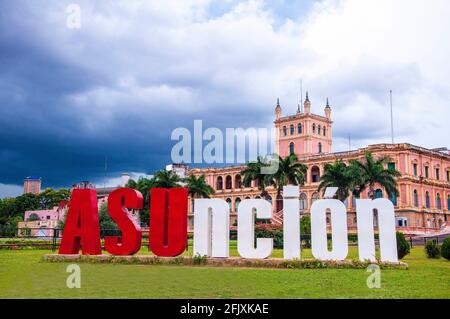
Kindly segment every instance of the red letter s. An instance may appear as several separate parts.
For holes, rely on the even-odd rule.
[[[138,252],[141,246],[142,234],[140,225],[136,225],[130,217],[127,209],[142,209],[143,205],[143,198],[141,192],[128,188],[123,188],[113,191],[108,198],[108,212],[111,217],[118,225],[122,233],[122,237],[116,236],[109,236],[105,237],[105,248],[110,254],[117,255],[132,255]]]

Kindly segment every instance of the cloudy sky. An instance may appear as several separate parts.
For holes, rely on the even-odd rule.
[[[65,187],[81,180],[112,184],[122,172],[150,173],[170,163],[171,131],[177,127],[192,127],[194,119],[203,119],[205,127],[272,127],[275,98],[279,97],[284,114],[294,113],[300,97],[299,79],[309,92],[314,113],[322,113],[326,98],[330,98],[333,110],[335,151],[348,150],[348,135],[352,135],[352,148],[390,141],[389,88],[394,91],[395,136],[397,142],[408,142],[430,148],[448,146],[450,110],[450,40],[450,2],[446,0],[354,0],[252,1],[173,0],[169,1],[89,0],[2,0],[0,4],[0,197],[20,194],[24,176],[42,175],[44,187]],[[80,28],[73,28],[73,10],[72,2],[81,9]],[[108,179],[104,180],[104,157],[108,156]]]

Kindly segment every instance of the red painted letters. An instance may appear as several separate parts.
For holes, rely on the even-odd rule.
[[[129,217],[127,209],[142,209],[143,205],[143,198],[141,193],[135,190],[128,188],[122,188],[114,191],[108,196],[108,211],[113,221],[117,223],[122,233],[122,237],[116,236],[109,236],[105,237],[105,248],[110,254],[117,255],[132,255],[138,252],[141,246],[142,234],[140,226],[135,224]]]
[[[71,198],[67,215],[62,239],[59,251],[60,254],[78,254],[81,245],[83,255],[100,255],[101,253],[100,230],[98,216],[98,207],[96,191],[91,189],[74,189]]]
[[[186,249],[187,237],[187,220],[188,188],[175,188],[171,189],[153,188],[151,191],[150,223],[149,238],[149,245],[152,252],[161,257],[171,257],[180,255]]]
[[[187,218],[188,192],[187,188],[175,188],[171,189],[155,188],[151,190],[151,217],[149,235],[149,245],[152,252],[160,257],[166,257],[178,256],[184,252],[187,242]],[[98,208],[96,191],[91,189],[73,189],[69,210],[59,252],[61,254],[78,254],[81,246],[83,255],[101,255],[100,230],[98,216]],[[143,198],[141,193],[135,190],[127,188],[121,188],[111,193],[108,199],[108,211],[111,217],[117,224],[122,232],[122,236],[111,236],[105,237],[105,250],[114,255],[132,255],[138,252],[141,246],[142,234],[140,226],[135,224],[128,214],[127,209],[143,209]]]

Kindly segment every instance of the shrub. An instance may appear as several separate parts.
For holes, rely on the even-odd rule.
[[[445,259],[450,260],[450,237],[447,237],[444,241],[441,247],[441,253],[442,257],[447,258]]]
[[[206,264],[208,259],[207,256],[203,256],[199,254],[197,254],[192,257],[192,261],[194,265],[204,265]]]
[[[397,249],[398,257],[399,259],[403,259],[406,255],[410,253],[410,246],[403,233],[399,232],[396,233],[397,245]]]
[[[255,228],[255,241],[257,237],[258,238],[273,238],[274,248],[280,249],[283,248],[283,228],[282,226],[278,226],[271,224],[257,224]]]
[[[434,240],[426,243],[425,248],[426,253],[429,259],[430,258],[439,258],[440,254],[440,250],[438,244]]]

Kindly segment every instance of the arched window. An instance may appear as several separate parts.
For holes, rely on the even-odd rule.
[[[418,165],[417,163],[413,163],[413,172],[414,176],[418,176]]]
[[[318,166],[313,166],[311,170],[311,182],[314,183],[318,183],[320,180],[320,170]]]
[[[227,177],[226,175],[225,188],[227,189],[231,189],[232,187],[232,178],[229,174]]]
[[[326,127],[323,127],[323,136],[326,136]]]
[[[317,132],[316,131],[316,126],[314,122],[312,126],[313,133]]]
[[[450,211],[450,193],[447,197],[447,210]]]
[[[307,209],[308,205],[307,204],[307,197],[306,193],[301,193],[300,196],[300,209],[303,210]]]
[[[428,190],[425,195],[426,207],[426,208],[430,208],[430,198]]]
[[[241,175],[237,174],[235,177],[235,188],[242,188],[242,180]]]
[[[375,197],[378,199],[379,198],[383,198],[383,193],[381,189],[377,189],[375,193]]]
[[[322,153],[322,143],[319,142],[318,145],[318,152],[319,154]]]
[[[321,127],[322,126],[318,125],[318,133],[320,136],[321,132]]]
[[[289,146],[289,153],[291,154],[295,154],[295,146],[293,142],[291,142]]]
[[[240,205],[241,199],[240,198],[236,198],[235,201],[235,210],[238,211],[239,203]]]
[[[283,128],[283,135],[286,136],[287,134],[287,128],[285,125]]]
[[[293,135],[294,135],[295,131],[294,125],[292,123],[290,126],[290,134]]]
[[[223,179],[220,175],[217,179],[217,183],[216,188],[218,190],[222,190],[223,188]]]
[[[302,134],[302,124],[300,123],[299,122],[297,127],[298,131],[298,134]]]
[[[229,207],[229,208],[231,212],[232,206],[232,202],[230,198],[227,198],[226,201]]]
[[[417,190],[414,190],[413,194],[414,200],[414,205],[415,207],[419,207],[418,194]]]
[[[441,198],[439,193],[437,193],[436,196],[436,208],[440,210],[442,207],[441,202]]]

